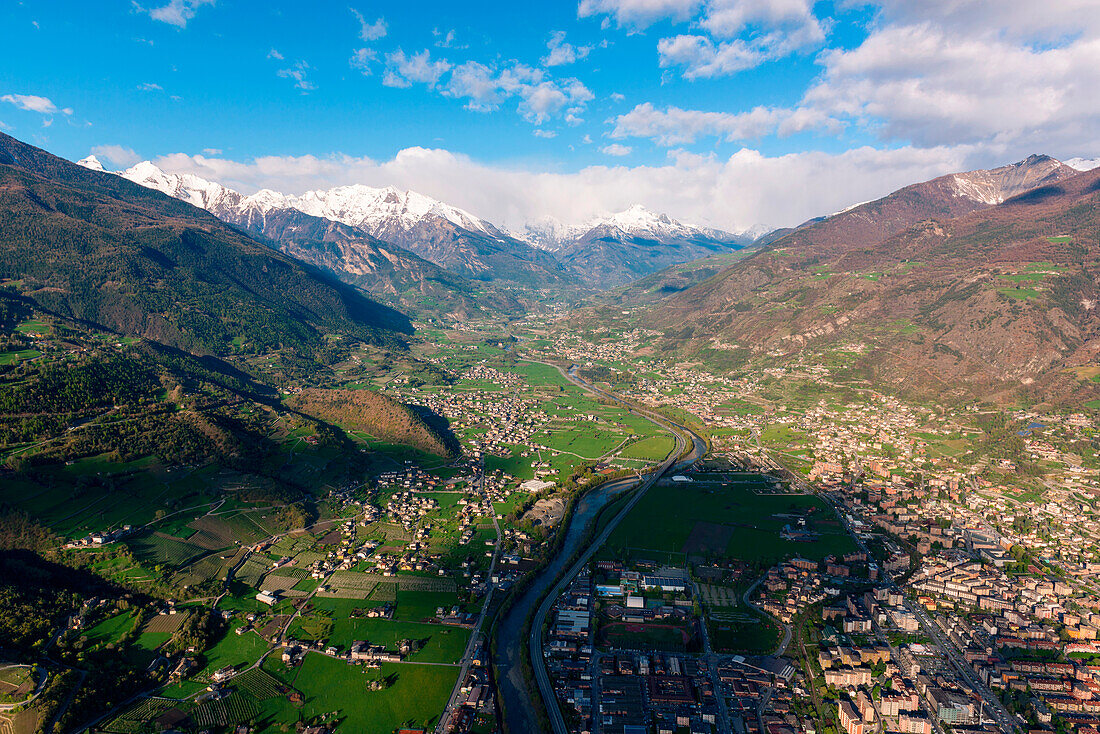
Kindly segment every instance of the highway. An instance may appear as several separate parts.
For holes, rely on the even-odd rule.
[[[512,734],[524,734],[540,731],[541,724],[534,714],[538,707],[537,696],[542,698],[553,720],[561,723],[561,714],[547,676],[541,649],[541,634],[532,634],[529,638],[522,635],[527,618],[537,611],[545,598],[554,599],[558,592],[550,594],[551,588],[565,588],[555,583],[562,575],[566,565],[579,552],[590,531],[590,526],[604,507],[627,491],[639,485],[639,479],[631,478],[608,483],[586,493],[577,502],[568,526],[562,530],[565,534],[559,551],[545,568],[539,573],[498,623],[495,634],[497,643],[493,661],[497,674],[498,694],[504,710],[504,729]],[[667,428],[677,428],[691,438],[693,449],[683,464],[676,461],[686,447],[687,438],[678,436],[676,450],[660,465],[641,480],[643,491],[670,469],[694,463],[706,452],[705,442],[687,429],[651,411],[635,408],[610,393],[590,385],[577,377],[574,370],[567,372],[556,365],[534,360],[525,360],[554,367],[571,383],[583,389],[624,405],[627,410]],[[525,644],[530,651],[532,643],[539,647],[538,654],[531,655],[539,690],[531,690],[521,668]],[[601,535],[586,546],[585,559],[590,556],[622,516],[620,511]],[[572,578],[579,566],[575,565],[563,579]],[[534,624],[531,632],[541,631],[541,624]],[[631,505],[643,493],[639,491],[631,501]]]

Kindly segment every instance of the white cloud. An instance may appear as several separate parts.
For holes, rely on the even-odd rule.
[[[217,156],[221,155],[223,151],[217,148],[204,148],[203,151],[204,154],[210,156]]]
[[[548,139],[552,139],[558,136],[556,131],[537,128],[533,131],[533,135],[540,138]]]
[[[688,79],[706,78],[728,75],[760,65],[766,58],[766,54],[758,48],[754,48],[740,39],[725,42],[715,45],[708,37],[692,35],[680,35],[675,37],[661,39],[657,45],[662,69],[677,66],[684,67],[684,77]]]
[[[632,148],[618,143],[614,143],[609,145],[601,147],[600,151],[605,154],[611,156],[619,157],[628,155],[632,152]]]
[[[591,166],[572,173],[551,173],[483,164],[465,156],[438,149],[408,148],[386,162],[343,155],[287,157],[272,156],[241,162],[198,155],[174,154],[153,161],[167,171],[194,173],[249,193],[265,187],[289,193],[356,183],[411,189],[464,208],[508,228],[549,215],[573,224],[638,203],[680,219],[736,231],[758,224],[786,227],[858,202],[880,197],[907,184],[994,161],[975,160],[973,148],[941,147],[926,149],[906,148],[884,150],[861,148],[838,154],[813,152],[771,157],[744,148],[726,159],[677,152],[665,166]]]
[[[588,57],[594,46],[574,46],[566,41],[566,33],[562,31],[556,31],[551,36],[547,44],[549,53],[540,60],[544,66],[550,67],[571,64]]]
[[[45,114],[60,114],[71,115],[73,112],[72,108],[58,108],[54,102],[46,97],[32,95],[10,94],[0,95],[0,102],[4,102],[12,104],[20,109]]]
[[[434,88],[442,76],[452,68],[452,64],[445,60],[432,61],[430,57],[430,51],[424,50],[410,56],[400,49],[394,52],[386,54],[386,67],[383,79],[383,84],[391,87],[406,88],[411,86],[415,83],[422,83]]]
[[[703,4],[702,0],[581,0],[578,7],[578,14],[580,18],[605,15],[614,18],[618,26],[633,30],[642,30],[660,20],[669,19],[676,21],[685,21],[691,18]]]
[[[579,115],[595,95],[578,79],[548,80],[545,71],[514,61],[499,69],[474,61],[469,61],[454,68],[442,91],[445,96],[467,100],[466,109],[485,112],[495,110],[505,101],[514,98],[518,100],[517,111],[529,122],[540,124],[565,112],[566,123],[575,124],[580,121]]]
[[[156,83],[146,82],[138,85],[138,90],[143,91],[163,91],[163,87]]]
[[[354,51],[349,61],[351,67],[361,72],[364,76],[368,76],[373,73],[372,66],[377,58],[377,54],[373,49],[365,48],[361,48]]]
[[[127,168],[141,161],[143,159],[131,149],[118,145],[99,145],[93,147],[90,152],[98,158],[105,159],[112,163],[117,169]]]
[[[988,6],[989,18],[968,5],[939,0],[922,3],[904,3],[888,0],[869,36],[856,48],[825,51],[818,60],[825,66],[821,79],[808,90],[800,106],[824,117],[876,131],[885,139],[910,141],[921,146],[982,142],[991,150],[1010,157],[1038,149],[1061,155],[1075,154],[1083,144],[1094,144],[1100,117],[1100,39],[1100,5],[1075,1],[1041,4],[1009,0]]]
[[[825,29],[813,13],[814,0],[709,0],[700,25],[715,36],[721,38],[733,38],[747,31],[755,31],[762,35],[761,45],[774,48],[781,53],[786,53],[808,46],[821,43],[825,40]]]
[[[267,59],[280,60],[284,60],[284,56],[280,52],[274,48],[271,48],[267,55]]]
[[[298,61],[292,67],[278,70],[276,73],[278,77],[293,80],[295,88],[301,90],[303,94],[316,89],[316,85],[308,79],[308,73],[311,68],[307,62],[303,61]]]
[[[435,46],[439,48],[452,49],[463,49],[468,48],[468,45],[459,44],[456,39],[456,33],[454,29],[447,30],[445,33],[436,27],[433,31],[433,35],[436,39]]]
[[[378,40],[387,35],[387,24],[383,18],[379,18],[372,23],[368,23],[360,12],[353,8],[348,8],[352,13],[360,25],[360,30],[359,37],[364,41],[368,42]]]
[[[916,3],[899,0],[884,0],[863,41],[851,47],[825,50],[815,59],[823,71],[793,107],[699,111],[641,105],[614,120],[613,137],[648,137],[664,145],[686,144],[705,136],[734,141],[817,128],[832,132],[849,126],[893,144],[910,144],[920,147],[980,145],[990,159],[1019,159],[1036,150],[1067,157],[1096,149],[1095,131],[1100,128],[1100,74],[1100,7],[1092,0],[1067,0],[1041,7],[1030,0],[1004,0],[993,5],[940,0]],[[713,35],[687,34],[659,40],[661,67],[681,69],[687,79],[723,76],[782,55],[801,43],[814,44],[822,39],[827,25],[816,21],[807,0],[713,0],[699,5],[696,26]],[[725,42],[712,38],[735,33],[747,34]],[[794,31],[779,33],[767,28],[785,25]]]
[[[629,112],[614,118],[615,126],[610,134],[612,138],[642,137],[651,139],[664,146],[691,143],[702,137],[715,137],[730,142],[758,138],[772,133],[789,134],[823,123],[821,116],[809,110],[757,107],[745,112],[736,113],[690,110],[670,106],[662,110],[647,102],[636,106]]]
[[[171,24],[183,29],[195,15],[198,9],[205,5],[213,5],[216,0],[170,0],[166,5],[148,10],[149,15],[155,20]]]
[[[684,66],[686,79],[694,79],[728,75],[757,66],[764,62],[819,45],[826,40],[826,26],[813,12],[814,0],[581,0],[578,13],[581,17],[603,15],[607,19],[614,18],[619,26],[638,31],[662,20],[682,23],[690,20],[694,28],[704,33],[683,34],[660,39],[657,50],[663,68]]]

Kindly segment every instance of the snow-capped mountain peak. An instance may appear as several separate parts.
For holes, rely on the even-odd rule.
[[[663,213],[656,213],[640,204],[635,204],[622,211],[591,219],[579,225],[571,225],[549,216],[528,223],[523,231],[513,235],[541,249],[555,251],[589,236],[606,236],[611,232],[617,232],[617,236],[625,236],[668,243],[683,240],[711,240],[721,242],[750,241],[771,230],[761,225],[739,234],[683,223]]]
[[[589,231],[600,228],[614,228],[628,235],[665,242],[686,239],[702,238],[720,240],[729,240],[734,238],[733,234],[724,231],[683,223],[663,213],[657,213],[640,204],[635,204],[625,210],[588,222],[585,228]]]
[[[357,184],[325,190],[310,191],[297,197],[285,197],[288,205],[312,215],[326,218],[365,229],[378,236],[378,231],[398,229],[407,230],[427,218],[439,218],[472,232],[498,238],[502,236],[495,226],[464,210],[449,205],[414,191],[404,191],[392,186],[377,188]]]
[[[165,172],[150,161],[143,161],[117,174],[145,187],[158,190],[168,195],[217,214],[221,210],[238,207],[243,198],[240,194],[217,183],[202,178],[193,174],[176,174]]]
[[[77,164],[94,171],[105,172],[105,169],[102,164],[94,154],[91,154],[86,157],[78,161]]]

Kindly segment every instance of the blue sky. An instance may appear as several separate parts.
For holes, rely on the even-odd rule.
[[[1030,0],[971,3],[837,0],[563,0],[559,2],[256,3],[239,0],[25,1],[0,7],[0,129],[73,160],[95,151],[109,166],[124,167],[144,158],[250,190],[265,186],[291,191],[354,182],[415,188],[511,226],[546,215],[574,221],[639,202],[682,218],[738,229],[757,223],[789,224],[951,169],[1008,162],[1040,150],[1062,157],[1097,154],[1095,93],[1100,16],[1089,0],[1055,0],[1038,13]]]

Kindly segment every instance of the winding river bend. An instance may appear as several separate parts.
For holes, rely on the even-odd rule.
[[[504,709],[504,729],[509,734],[527,734],[540,731],[543,727],[536,715],[540,694],[535,681],[526,681],[522,674],[522,654],[530,641],[524,633],[525,622],[559,581],[568,564],[580,553],[585,556],[602,544],[603,538],[592,538],[587,546],[581,545],[589,538],[592,524],[604,507],[630,489],[640,484],[638,479],[632,478],[608,483],[586,493],[578,501],[567,527],[559,531],[566,533],[560,549],[545,568],[541,570],[512,607],[498,622],[495,633],[496,647],[494,662],[497,674],[498,694]],[[671,431],[677,439],[677,448],[669,458],[641,480],[642,488],[630,505],[653,483],[666,473],[692,464],[704,455],[706,448],[704,440],[686,428],[661,417],[654,417],[623,403],[631,411],[654,422]],[[577,386],[606,398],[622,403],[617,396],[588,384],[575,375],[575,369],[568,372],[561,371],[564,377]],[[616,515],[600,535],[605,537],[628,510],[629,506]],[[692,443],[692,451],[680,463],[675,460],[685,448],[688,440]],[[542,667],[536,665],[536,677]]]

